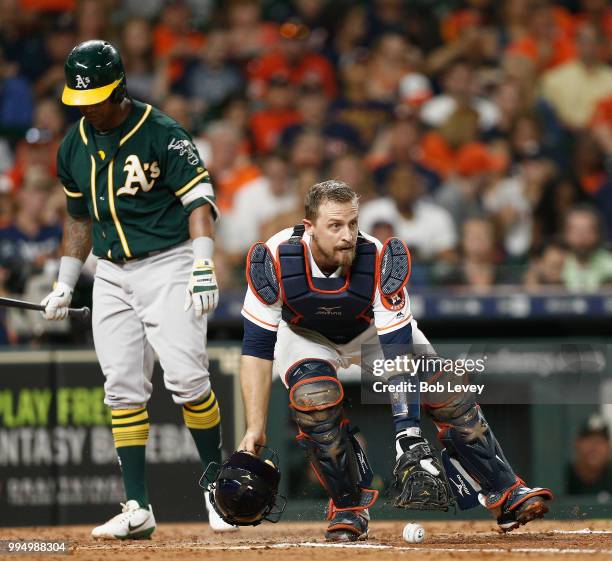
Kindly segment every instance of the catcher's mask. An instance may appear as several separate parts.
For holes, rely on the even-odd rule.
[[[277,494],[281,474],[277,467],[278,459],[276,453],[262,446],[267,451],[269,458],[265,459],[245,451],[236,451],[221,465],[214,463],[209,464],[202,477],[200,484],[209,495],[210,503],[223,520],[230,524],[240,526],[258,525],[264,520],[275,523],[279,521],[286,505],[286,498]]]

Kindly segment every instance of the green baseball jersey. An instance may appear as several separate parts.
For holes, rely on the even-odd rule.
[[[114,260],[135,258],[179,244],[189,238],[188,215],[194,208],[209,203],[217,216],[213,190],[208,173],[189,134],[175,121],[150,105],[133,100],[132,109],[124,123],[120,127],[103,134],[97,131],[82,118],[67,133],[58,152],[57,169],[67,197],[67,211],[74,217],[91,216],[93,223],[93,253],[97,256]]]

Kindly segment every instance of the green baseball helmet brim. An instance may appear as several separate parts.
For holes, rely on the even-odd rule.
[[[62,102],[67,105],[72,106],[81,106],[94,105],[102,102],[109,98],[114,89],[120,84],[121,78],[109,84],[95,89],[74,89],[65,85],[62,95]]]

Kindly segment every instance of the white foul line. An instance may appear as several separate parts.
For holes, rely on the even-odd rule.
[[[582,554],[599,554],[612,555],[612,549],[558,548],[518,548],[514,547],[510,548],[484,547],[473,548],[465,547],[431,547],[426,544],[422,546],[396,546],[384,544],[349,543],[323,543],[313,542],[291,543],[281,543],[262,545],[209,545],[198,542],[181,542],[177,544],[158,544],[152,543],[145,545],[128,544],[122,543],[122,545],[130,549],[148,548],[156,545],[170,549],[201,549],[205,551],[243,551],[263,549],[284,549],[305,547],[316,548],[337,548],[373,550],[420,551],[421,553],[438,552],[511,554],[516,553]],[[108,549],[108,544],[98,546],[94,545],[78,545],[75,550],[102,549]]]

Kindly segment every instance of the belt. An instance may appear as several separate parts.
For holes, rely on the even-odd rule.
[[[148,252],[141,254],[136,256],[111,259],[105,256],[98,256],[98,258],[117,264],[124,264],[144,259],[161,254],[177,247],[184,244],[187,240],[175,244],[161,249]]]

